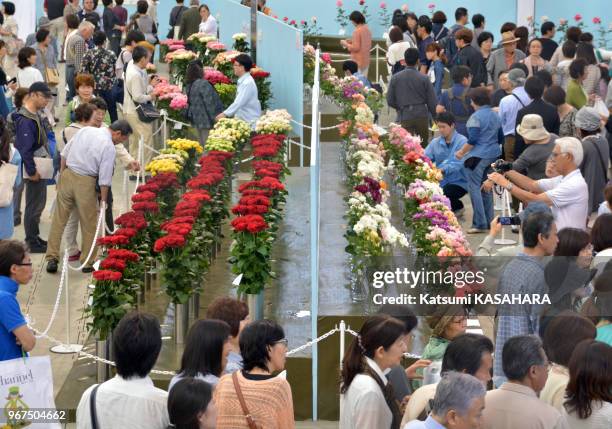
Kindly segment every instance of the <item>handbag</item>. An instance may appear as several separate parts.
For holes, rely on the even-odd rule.
[[[135,101],[128,88],[126,84],[124,86],[133,102],[136,107],[136,111],[138,115],[140,121],[144,123],[151,123],[160,118],[161,116],[160,112],[156,108],[151,101],[144,103],[139,103]]]
[[[8,162],[2,162],[0,165],[0,207],[8,207],[12,203],[15,183],[17,176],[19,167],[15,165]]]
[[[50,68],[47,65],[47,61],[45,57],[46,56],[46,52],[41,52],[41,54],[43,65],[45,69],[45,79],[46,83],[50,86],[57,86],[60,82],[58,70]]]
[[[250,413],[248,409],[238,381],[237,372],[234,372],[232,375],[233,382],[237,395],[239,401],[243,412],[245,415],[249,429],[263,429],[263,426],[258,424]]]

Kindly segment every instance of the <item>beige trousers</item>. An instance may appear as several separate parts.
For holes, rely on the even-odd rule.
[[[81,249],[81,264],[83,264],[88,255],[94,239],[98,214],[98,199],[96,191],[96,177],[84,176],[75,173],[69,169],[65,169],[61,174],[58,186],[57,204],[53,216],[51,228],[49,235],[46,260],[54,259],[59,260],[60,256],[61,239],[73,209],[77,211],[82,234]],[[94,250],[88,265],[92,265],[95,260],[96,248]]]
[[[133,133],[130,138],[129,151],[132,156],[139,161],[141,161],[138,156],[138,146],[140,138],[142,137],[145,145],[153,147],[153,124],[144,123],[140,121],[137,113],[125,114],[125,118],[133,129]],[[153,156],[152,150],[144,146],[144,163],[141,163],[143,168],[149,163]]]

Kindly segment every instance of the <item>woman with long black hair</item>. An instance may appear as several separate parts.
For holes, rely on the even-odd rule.
[[[388,315],[380,314],[367,319],[361,329],[358,336],[351,344],[347,350],[343,360],[340,391],[341,395],[340,429],[364,428],[395,429],[400,428],[401,416],[399,405],[394,396],[394,392],[385,375],[385,371],[400,364],[403,354],[407,351],[406,330],[404,323]]]
[[[4,119],[0,117],[0,170],[3,164],[9,164],[17,167],[17,174],[12,185],[14,190],[21,184],[22,178],[21,165],[22,159],[18,151],[13,147],[9,133],[7,129],[7,125]],[[14,226],[14,203],[12,200],[8,205],[0,207],[0,239],[8,239],[13,236]],[[3,184],[2,186],[6,186],[9,184]]]

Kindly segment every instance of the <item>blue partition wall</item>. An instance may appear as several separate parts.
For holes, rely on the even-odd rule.
[[[570,26],[576,23],[574,17],[579,13],[586,28],[584,31],[590,31],[595,37],[596,41],[600,40],[599,28],[609,29],[612,24],[612,2],[609,0],[591,0],[582,2],[572,1],[544,0],[536,0],[536,18],[537,22],[541,22],[543,16],[548,18],[558,24],[560,19],[567,19]],[[612,49],[612,34],[607,34],[607,44],[608,48]],[[593,24],[593,18],[600,18],[602,26]]]
[[[380,23],[379,14],[381,3],[385,3],[391,14],[394,9],[401,8],[403,4],[408,4],[410,10],[419,15],[425,14],[430,15],[429,4],[435,4],[435,10],[443,10],[449,19],[447,25],[452,25],[454,21],[454,12],[457,7],[467,7],[470,18],[474,13],[482,13],[487,19],[486,26],[497,38],[499,34],[499,29],[504,22],[509,21],[516,22],[516,0],[456,0],[432,1],[422,0],[418,1],[410,0],[366,0],[370,18],[368,23],[375,38],[380,38],[386,30]],[[267,0],[267,4],[280,19],[286,17],[297,22],[310,19],[315,16],[323,30],[323,34],[330,35],[338,35],[339,26],[335,21],[337,11],[336,0],[311,0],[307,1],[289,0]],[[362,10],[358,0],[343,0],[343,9],[349,13],[354,10]],[[555,0],[550,0],[551,4]],[[605,0],[600,0],[602,4]]]

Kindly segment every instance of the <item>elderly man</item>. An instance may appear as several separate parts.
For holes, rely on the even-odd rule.
[[[68,39],[66,47],[66,80],[69,90],[67,101],[71,100],[76,95],[76,91],[74,87],[74,79],[76,74],[81,68],[81,63],[87,49],[87,42],[92,36],[95,30],[95,26],[90,21],[84,21],[79,24],[78,32]]]
[[[512,88],[512,92],[501,100],[499,106],[499,115],[502,123],[502,127],[504,135],[504,159],[510,162],[514,161],[514,148],[516,140],[515,132],[516,130],[516,121],[519,110],[525,107],[531,103],[531,99],[525,90],[524,86],[526,79],[526,75],[524,71],[520,69],[513,69],[508,74],[508,79]]]
[[[507,31],[502,34],[502,39],[501,41],[502,49],[498,49],[492,52],[487,63],[488,81],[488,85],[493,86],[497,89],[497,82],[496,80],[502,70],[508,70],[512,64],[520,62],[522,60],[526,57],[525,53],[517,49],[517,42],[519,39],[515,37],[513,31]]]
[[[589,213],[597,211],[599,206],[604,199],[602,190],[604,189],[608,181],[607,176],[609,164],[609,147],[608,142],[601,132],[601,118],[598,112],[592,107],[585,106],[578,111],[575,118],[575,126],[582,140],[582,144],[584,156],[580,168],[581,173],[587,183],[589,195]]]
[[[47,272],[52,273],[57,272],[60,250],[61,239],[67,222],[73,209],[78,211],[82,234],[82,252],[80,261],[83,266],[82,271],[86,273],[92,272],[96,252],[94,247],[91,258],[87,259],[91,247],[95,245],[94,240],[97,224],[98,202],[97,185],[100,190],[100,201],[106,203],[112,179],[116,154],[115,145],[127,141],[128,137],[132,132],[130,125],[124,120],[115,121],[109,128],[86,127],[80,130],[66,146],[62,152],[62,165],[58,189],[57,204],[53,217],[46,256],[47,266]]]
[[[485,408],[485,398],[486,390],[481,381],[471,375],[455,372],[449,372],[442,379],[437,386],[431,413],[424,422],[415,420],[405,425],[403,429],[479,429],[481,425],[482,415]]]
[[[570,429],[566,419],[558,410],[539,399],[538,395],[545,385],[548,377],[548,369],[549,363],[541,341],[536,335],[523,335],[510,338],[504,345],[502,354],[503,370],[509,380],[498,389],[490,391],[486,394],[486,407],[483,414],[483,429]]]
[[[557,230],[553,217],[550,213],[542,212],[537,212],[530,215],[522,222],[521,229],[524,245],[522,251],[503,268],[500,275],[497,293],[511,295],[542,295],[547,292],[547,288],[544,275],[544,257],[552,255],[558,243]],[[542,307],[536,304],[505,304],[498,307],[498,327],[495,344],[494,381],[496,386],[500,386],[506,379],[502,370],[502,350],[506,341],[510,338],[517,335],[531,335],[539,333],[539,319]]]
[[[515,197],[525,203],[536,201],[541,201],[552,207],[554,218],[559,230],[568,227],[578,228],[585,230],[588,216],[588,187],[578,167],[583,161],[583,148],[581,143],[578,139],[571,137],[564,137],[556,140],[554,149],[551,154],[551,159],[558,176],[546,179],[534,180],[515,171],[508,171],[503,175],[499,173],[493,173],[488,176],[492,182],[505,188]]]

